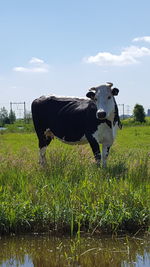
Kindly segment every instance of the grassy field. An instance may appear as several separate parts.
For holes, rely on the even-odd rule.
[[[91,150],[88,145],[80,146],[71,146],[63,144],[56,140],[52,142],[47,151],[48,166],[43,170],[38,164],[38,154],[37,139],[35,133],[8,133],[0,134],[0,233],[42,231],[53,231],[72,234],[76,231],[79,236],[82,232],[90,232],[91,234],[108,233],[125,233],[123,232],[137,233],[148,230],[150,225],[150,126],[136,126],[132,127],[124,127],[122,131],[119,130],[117,138],[112,148],[109,156],[107,169],[97,168],[95,164]]]

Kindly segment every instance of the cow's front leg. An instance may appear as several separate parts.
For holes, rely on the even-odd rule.
[[[100,148],[98,143],[95,138],[91,135],[88,135],[86,136],[89,143],[92,149],[96,162],[98,166],[100,165],[101,157]]]
[[[103,167],[107,167],[107,158],[109,154],[110,146],[106,145],[103,144],[102,147],[102,165]]]

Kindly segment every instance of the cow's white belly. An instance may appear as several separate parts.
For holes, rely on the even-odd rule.
[[[85,134],[80,140],[71,142],[72,141],[67,141],[65,140],[65,136],[62,138],[58,138],[57,136],[55,137],[64,143],[68,144],[73,145],[79,144],[80,145],[88,143],[88,141],[86,137],[85,138]]]
[[[103,123],[99,125],[97,130],[93,135],[93,136],[97,141],[97,142],[101,144],[105,144],[111,146],[114,140],[113,128],[111,128],[105,123]]]

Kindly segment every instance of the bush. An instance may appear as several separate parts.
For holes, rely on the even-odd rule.
[[[142,105],[136,104],[133,111],[134,120],[143,123],[141,122],[145,122],[145,113],[144,109]]]

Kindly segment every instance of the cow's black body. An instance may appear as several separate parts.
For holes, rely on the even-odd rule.
[[[35,129],[40,140],[39,139],[40,145],[39,143],[40,148],[47,144],[47,140],[44,132],[48,129],[57,137],[67,142],[79,142],[84,135],[88,139],[97,129],[98,125],[103,122],[96,118],[96,113],[97,109],[95,104],[92,100],[75,98],[61,98],[59,97],[52,96],[48,97],[42,97],[33,101],[32,106],[32,110],[33,118]]]

